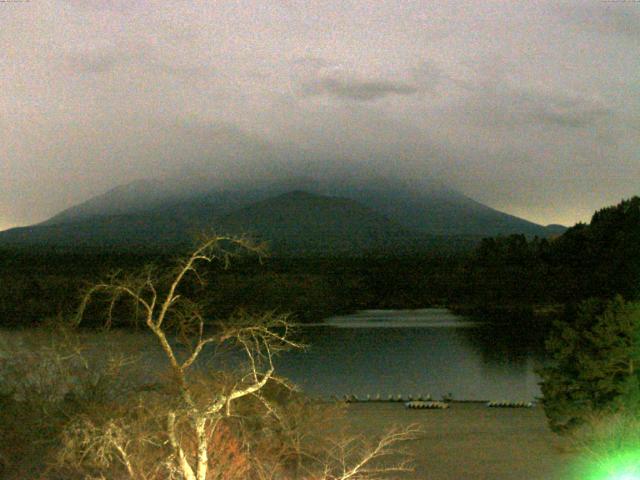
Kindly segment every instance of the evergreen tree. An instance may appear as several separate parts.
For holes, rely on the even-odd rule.
[[[639,352],[638,339],[640,332],[640,303],[626,303],[620,295],[607,302],[591,299],[581,303],[572,319],[557,322],[546,344],[551,357],[550,364],[540,370],[544,407],[551,429],[560,433],[569,433],[573,428],[583,424],[590,415],[597,412],[618,411],[629,406],[639,398],[638,379]]]

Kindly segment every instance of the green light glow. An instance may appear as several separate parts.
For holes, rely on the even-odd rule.
[[[584,474],[580,475],[576,480],[640,480],[640,450],[635,450],[631,451],[621,452],[610,456],[604,460],[590,462],[584,470]]]
[[[639,480],[640,478],[638,474],[631,472],[625,472],[618,474],[614,474],[613,476],[609,477],[611,480]]]

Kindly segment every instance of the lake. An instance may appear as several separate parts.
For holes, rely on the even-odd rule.
[[[306,351],[289,352],[278,360],[277,367],[280,374],[290,379],[311,395],[325,397],[353,394],[363,397],[380,394],[384,399],[389,395],[415,396],[430,394],[435,400],[447,395],[464,400],[484,400],[531,401],[540,396],[539,379],[533,370],[543,362],[541,340],[533,337],[524,327],[501,325],[487,325],[456,316],[445,309],[421,309],[417,310],[368,310],[349,315],[330,318],[321,323],[301,327],[301,334],[308,347]]]
[[[441,399],[444,395],[463,400],[531,401],[540,396],[539,380],[534,371],[544,360],[540,339],[531,329],[513,322],[490,325],[454,315],[445,309],[422,309],[418,310],[368,310],[349,315],[328,318],[321,323],[301,325],[299,335],[308,348],[284,353],[276,361],[276,373],[291,380],[310,395],[325,398],[354,394],[362,398],[379,394],[383,398],[400,395],[404,398],[431,395],[433,399]],[[104,352],[121,352],[138,357],[138,368],[129,372],[140,377],[138,382],[149,383],[166,367],[166,360],[153,336],[145,331],[83,332],[87,353],[99,363],[107,361]],[[25,354],[38,351],[47,356],[45,347],[50,341],[46,331],[22,331],[0,330],[0,359],[9,347]],[[214,356],[214,350],[208,347],[201,357],[207,366],[207,359],[234,368],[237,364],[237,357]]]

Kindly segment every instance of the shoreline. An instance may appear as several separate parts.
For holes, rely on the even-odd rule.
[[[346,404],[344,420],[349,430],[370,440],[378,437],[394,426],[418,425],[424,432],[416,439],[402,445],[412,455],[415,471],[402,478],[438,480],[560,480],[568,478],[568,472],[576,455],[570,452],[569,441],[552,433],[547,426],[545,415],[541,405],[530,408],[491,408],[475,403],[457,403],[446,409],[438,410],[408,410],[402,403],[365,402]]]

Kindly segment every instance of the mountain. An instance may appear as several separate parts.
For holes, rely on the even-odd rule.
[[[395,244],[402,244],[402,237],[416,237],[415,233],[405,228],[400,224],[350,199],[324,196],[301,191],[292,191],[248,206],[218,218],[215,225],[221,231],[237,234],[245,233],[271,242],[273,249],[277,251],[322,251],[324,245],[331,245],[331,250],[341,252],[351,250],[364,250],[391,247]]]
[[[97,216],[122,215],[147,211],[164,205],[181,201],[186,197],[185,190],[180,188],[175,185],[157,180],[138,180],[125,185],[121,185],[61,212],[39,225],[52,225],[74,221],[79,221]]]
[[[545,236],[550,235],[543,226],[493,209],[453,190],[442,187],[426,190],[414,185],[398,182],[389,184],[373,183],[357,189],[342,189],[339,194],[357,201],[395,220],[407,228],[434,235],[464,235],[485,236],[506,235],[514,233],[520,233],[531,236]]]
[[[203,210],[214,209],[216,214],[228,213],[236,209],[273,196],[300,189],[315,190],[305,179],[295,179],[291,181],[274,182],[263,185],[246,182],[236,184],[230,189],[210,187],[206,179],[195,179],[188,182],[177,180],[138,180],[112,189],[62,211],[38,225],[50,225],[74,222],[99,216],[127,215],[145,212],[159,212],[171,210],[173,214],[181,216],[202,215]]]
[[[293,191],[253,203],[229,212],[228,206],[219,209],[211,208],[208,203],[182,202],[169,209],[157,208],[141,213],[84,217],[14,229],[0,233],[0,245],[53,245],[65,247],[167,247],[189,243],[200,231],[213,230],[219,233],[238,235],[246,234],[258,240],[266,240],[275,253],[352,253],[368,250],[407,248],[432,240],[407,229],[398,223],[350,199],[324,196],[300,191]]]
[[[273,250],[291,253],[317,252],[330,253],[381,249],[399,251],[422,249],[436,245],[468,245],[480,237],[516,233],[543,236],[557,235],[562,227],[553,226],[545,227],[492,209],[457,192],[443,188],[427,189],[404,183],[389,181],[351,182],[320,182],[302,177],[264,185],[246,184],[227,189],[216,188],[208,189],[206,183],[185,185],[170,182],[142,181],[119,187],[59,213],[41,224],[0,232],[0,244],[25,245],[137,247],[142,246],[170,246],[188,243],[197,232],[213,230],[220,233],[249,234],[269,242]]]
[[[546,232],[547,232],[547,237],[556,237],[561,235],[567,231],[567,227],[564,226],[559,224],[550,224],[544,227]]]
[[[37,225],[26,227],[14,228],[0,233],[0,246],[27,246],[78,247],[117,247],[164,246],[185,243],[185,236],[196,232],[192,224],[181,219],[166,215],[148,212],[143,214],[111,215],[104,215],[85,218],[70,222]]]

